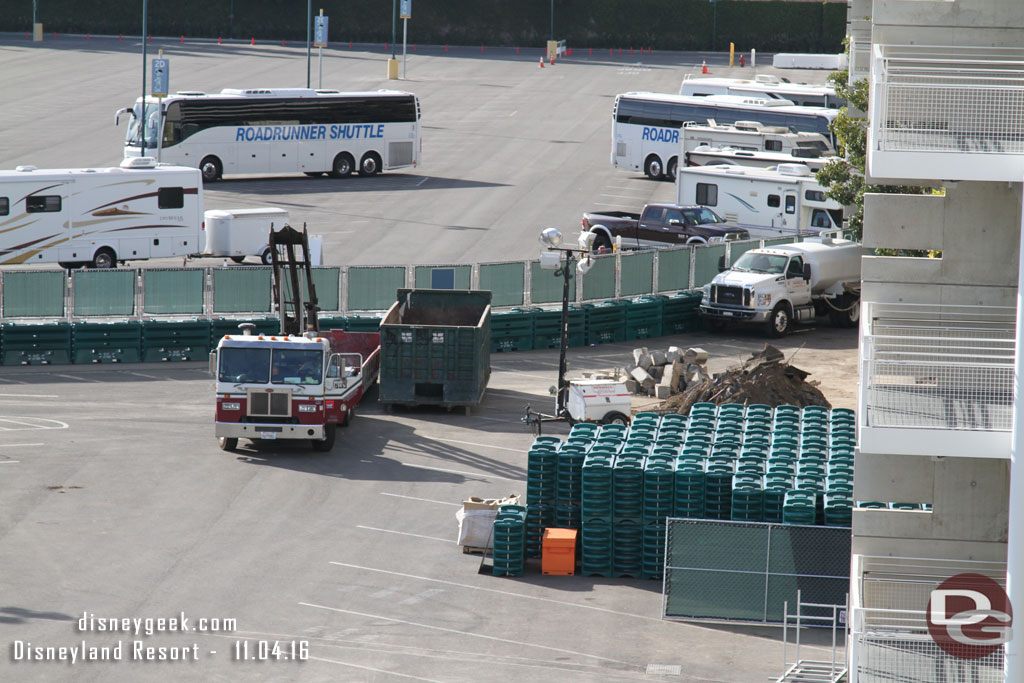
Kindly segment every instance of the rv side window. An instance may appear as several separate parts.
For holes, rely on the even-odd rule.
[[[35,195],[26,197],[26,211],[30,213],[43,212],[57,212],[61,211],[61,197],[58,195]]]
[[[0,216],[9,214],[9,197],[0,197]]]
[[[778,208],[781,204],[781,200],[779,195],[769,194],[767,198],[767,206],[773,208]]]
[[[780,140],[765,140],[764,146],[766,151],[782,151],[782,144]]]
[[[696,203],[705,206],[717,206],[717,185],[708,183],[697,183],[696,190]]]
[[[796,199],[795,195],[787,195],[785,199],[785,213],[790,214],[795,213],[796,205]]]
[[[158,209],[175,209],[184,207],[184,189],[181,187],[167,187],[158,189]]]
[[[805,190],[805,199],[812,201],[817,201],[821,202],[825,201],[825,196],[823,191],[815,190]]]

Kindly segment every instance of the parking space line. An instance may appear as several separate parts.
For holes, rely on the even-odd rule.
[[[356,525],[357,528],[382,532],[402,535],[443,542],[448,543],[455,543],[458,541],[429,536],[394,530],[378,528],[360,525]]]
[[[404,620],[378,615],[369,614],[338,608],[302,602],[299,605],[374,619],[379,619],[395,623],[460,635],[484,639],[513,645],[537,648],[569,655],[584,657],[626,666],[631,666],[628,662],[571,650],[544,645],[486,635],[469,631],[465,631]]]
[[[445,438],[438,437],[434,437],[434,440],[458,444],[504,450],[520,453],[522,453],[524,449],[515,448],[511,448],[478,443]]]
[[[0,397],[25,398],[59,398],[59,395],[38,395],[24,394],[4,393],[0,393]]]
[[[41,442],[39,443],[33,443],[11,444],[0,444],[0,449],[4,448],[23,447],[34,447],[46,445]]]
[[[54,375],[52,376],[84,382],[88,382],[101,383],[101,380],[88,379],[76,376],[71,375],[54,373]]]
[[[625,612],[618,611],[591,605],[582,604],[490,588],[428,577],[409,574],[394,571],[351,564],[334,561],[329,561],[333,565],[426,581],[468,589],[494,593],[514,597],[540,601],[565,606],[602,612],[618,616],[624,616],[661,623],[665,623],[663,619]]]
[[[436,500],[403,495],[385,492],[380,492],[380,495],[420,501],[440,504],[461,507],[462,503],[455,503],[448,501],[442,501]]]
[[[0,464],[13,464],[20,463],[20,461],[6,460],[2,460],[4,461],[0,461]]]
[[[340,661],[321,657],[317,657],[310,655],[307,660],[312,660],[336,664],[343,666],[350,667],[367,671],[420,681],[424,681],[428,683],[443,683],[443,682],[402,673]]]
[[[474,477],[493,479],[499,479],[509,481],[523,482],[522,478],[512,478],[496,475],[478,472],[469,472],[433,467],[405,462],[399,463],[404,466],[419,468]],[[522,452],[521,450],[516,452]]]

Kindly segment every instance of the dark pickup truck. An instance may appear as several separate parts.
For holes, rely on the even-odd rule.
[[[585,213],[582,218],[582,228],[584,232],[592,231],[596,235],[593,245],[594,250],[604,248],[610,250],[616,238],[621,236],[623,249],[637,249],[749,239],[749,233],[744,229],[728,223],[713,211],[701,205],[647,204],[640,214],[625,212]]]

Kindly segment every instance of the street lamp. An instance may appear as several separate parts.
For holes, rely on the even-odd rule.
[[[569,385],[567,377],[568,315],[570,284],[574,260],[579,257],[576,270],[582,275],[589,271],[593,264],[591,250],[596,234],[589,232],[582,232],[576,248],[562,246],[562,232],[556,228],[546,228],[540,233],[539,241],[546,249],[541,253],[540,268],[554,271],[554,276],[563,278],[563,290],[560,332],[560,349],[558,379],[556,390],[556,402],[555,419],[564,419],[568,417],[567,404]]]

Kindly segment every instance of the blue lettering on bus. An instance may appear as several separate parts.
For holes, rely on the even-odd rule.
[[[384,124],[335,124],[330,126],[322,125],[296,126],[249,126],[236,128],[236,142],[244,141],[249,142],[305,140],[382,138],[384,134]],[[678,136],[678,132],[665,130],[663,139],[667,141],[670,135]],[[644,128],[644,139],[648,139],[648,131],[658,131],[653,128]]]
[[[679,131],[675,129],[670,129],[644,126],[642,134],[642,140],[647,140],[651,141],[678,144],[678,139]]]

